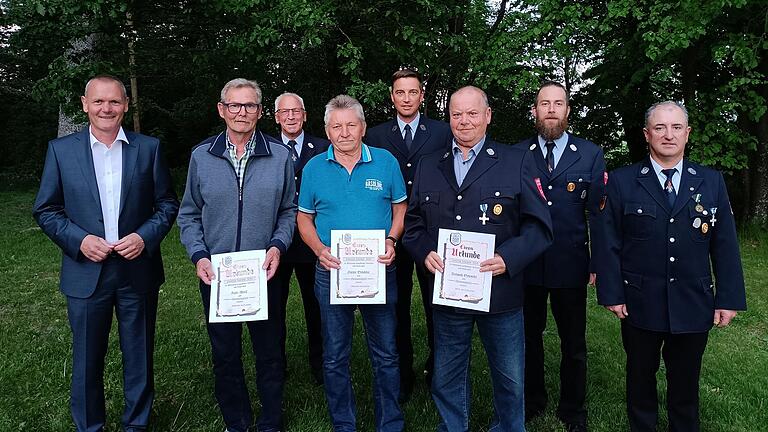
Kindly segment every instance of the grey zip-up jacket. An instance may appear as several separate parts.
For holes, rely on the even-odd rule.
[[[283,255],[291,241],[295,226],[297,208],[294,203],[295,187],[293,168],[289,149],[257,129],[253,153],[246,163],[242,191],[239,186],[234,168],[228,156],[225,132],[207,139],[193,149],[190,160],[186,186],[177,221],[181,231],[181,241],[194,264],[202,258],[210,258],[211,254],[260,249],[268,249],[275,245]]]

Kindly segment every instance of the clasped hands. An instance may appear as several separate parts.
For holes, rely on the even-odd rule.
[[[85,236],[80,245],[80,250],[86,258],[94,262],[100,262],[104,260],[114,251],[127,260],[132,260],[139,256],[143,251],[145,247],[144,240],[136,233],[131,233],[113,244],[98,236],[90,234]]]

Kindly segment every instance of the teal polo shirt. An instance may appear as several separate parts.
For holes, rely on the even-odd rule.
[[[333,146],[329,147],[326,153],[315,156],[304,167],[301,187],[298,204],[299,211],[315,215],[315,224],[319,238],[326,246],[330,246],[330,233],[332,229],[352,230],[383,229],[388,234],[392,224],[392,205],[405,201],[407,197],[404,181],[397,160],[386,149],[372,148],[363,143],[361,158],[354,167],[351,174],[339,163],[335,160]]]

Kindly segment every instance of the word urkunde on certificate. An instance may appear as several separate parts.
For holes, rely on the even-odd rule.
[[[266,270],[262,268],[266,257],[265,250],[251,250],[238,252],[215,254],[211,256],[211,260],[215,274],[215,278],[211,284],[211,292],[209,314],[209,322],[235,322],[267,320],[268,314]]]
[[[330,304],[386,304],[386,272],[385,265],[378,262],[378,256],[384,254],[385,248],[385,230],[331,230],[331,254],[341,260],[340,269],[331,269]]]
[[[480,272],[480,263],[494,256],[495,244],[495,235],[491,234],[453,230],[439,229],[438,238],[438,253],[443,261],[444,271],[436,273],[433,294],[433,304],[436,304],[488,312],[490,304],[492,272]]]

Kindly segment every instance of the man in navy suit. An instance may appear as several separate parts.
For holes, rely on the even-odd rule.
[[[602,214],[604,235],[598,236],[597,283],[598,302],[620,318],[623,345],[627,356],[626,373],[627,409],[631,431],[656,431],[658,414],[656,374],[660,365],[660,356],[664,359],[667,382],[667,409],[670,431],[699,431],[699,380],[703,355],[711,326],[725,327],[746,305],[745,288],[734,219],[722,173],[683,159],[690,130],[687,111],[680,103],[668,101],[652,105],[646,113],[644,133],[650,152],[649,157],[638,163],[613,171],[608,182],[607,201]]]
[[[291,244],[279,265],[276,277],[281,290],[283,315],[281,344],[283,355],[287,362],[285,351],[287,330],[285,321],[291,274],[295,272],[302,298],[307,331],[309,364],[313,378],[317,384],[323,384],[321,321],[319,305],[314,293],[315,266],[316,258],[314,253],[303,241],[299,235],[294,235]],[[294,203],[298,204],[298,198],[304,166],[315,155],[325,153],[330,144],[328,140],[304,133],[303,126],[306,121],[306,112],[303,100],[299,95],[292,93],[283,93],[275,99],[275,120],[280,126],[280,141],[289,148],[292,156],[296,189]]]
[[[391,98],[397,113],[396,118],[372,128],[368,131],[364,142],[369,145],[386,149],[397,158],[406,186],[407,193],[410,196],[417,164],[423,156],[436,152],[444,152],[450,148],[451,134],[449,126],[443,122],[426,118],[419,113],[419,109],[424,99],[424,89],[421,75],[413,69],[402,69],[395,72],[392,77]],[[399,246],[396,251],[396,274],[398,290],[397,317],[397,346],[400,356],[401,390],[400,401],[404,402],[410,397],[415,379],[415,373],[413,368],[414,356],[411,332],[411,301],[413,286],[414,259],[403,247]],[[426,317],[429,352],[424,368],[427,384],[431,383],[434,344],[430,294],[432,289],[428,284],[428,277],[422,262],[416,262],[415,268],[419,283]]]
[[[530,152],[536,162],[552,220],[554,235],[554,243],[526,268],[524,309],[526,360],[525,376],[526,416],[528,421],[543,412],[547,403],[544,375],[544,357],[543,334],[546,327],[548,297],[561,341],[560,383],[560,396],[557,414],[570,432],[587,430],[586,391],[587,369],[586,325],[587,282],[594,283],[594,272],[590,273],[590,257],[588,227],[596,227],[599,205],[605,189],[605,165],[602,149],[593,143],[566,133],[570,109],[568,91],[562,84],[552,81],[545,81],[538,90],[532,112],[538,134],[517,145]]]
[[[60,288],[67,301],[68,316],[73,336],[73,359],[71,401],[71,412],[78,431],[103,431],[105,422],[105,407],[103,381],[104,362],[114,309],[117,317],[123,364],[125,406],[121,421],[125,431],[147,430],[153,399],[153,355],[156,314],[159,286],[165,281],[159,245],[170,229],[178,212],[179,204],[171,184],[171,179],[157,139],[123,130],[120,124],[129,107],[125,86],[114,77],[101,75],[88,80],[82,100],[83,110],[89,117],[89,127],[81,131],[49,142],[39,191],[34,204],[33,215],[42,229],[62,250]]]
[[[482,90],[470,86],[458,90],[450,98],[450,123],[454,138],[451,149],[424,157],[417,170],[406,216],[406,231],[403,241],[410,254],[432,274],[444,271],[443,262],[436,251],[439,228],[494,234],[496,249],[493,258],[480,263],[480,272],[493,272],[489,312],[478,312],[464,309],[433,305],[435,360],[432,394],[441,417],[439,431],[456,432],[469,430],[470,382],[469,369],[473,329],[476,323],[490,366],[495,413],[490,430],[524,431],[524,389],[523,272],[526,266],[545,250],[552,242],[552,224],[533,155],[529,151],[495,142],[486,137],[486,129],[491,120],[491,112],[486,95]],[[429,287],[434,283],[434,276],[430,276]]]

